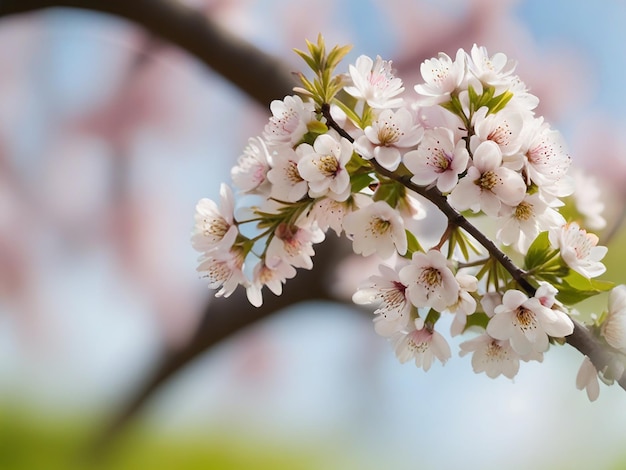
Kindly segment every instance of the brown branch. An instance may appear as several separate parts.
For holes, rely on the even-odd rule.
[[[56,7],[66,7],[82,9],[109,14],[128,20],[144,28],[161,39],[177,46],[194,56],[266,108],[273,99],[281,99],[292,92],[296,79],[283,62],[235,36],[201,13],[173,0],[0,0],[0,18],[18,14]]]
[[[448,218],[449,222],[461,228],[474,237],[511,275],[518,284],[528,295],[533,296],[537,289],[525,278],[526,273],[521,269],[487,237],[464,217],[449,205],[446,198],[436,188],[417,185],[411,181],[410,175],[400,175],[381,166],[375,159],[368,160],[376,172],[402,184],[406,187],[429,200]],[[611,348],[601,343],[586,326],[574,320],[574,332],[565,338],[566,342],[572,346],[584,355],[588,356],[598,371],[604,370],[610,363],[612,359]],[[322,108],[322,113],[326,119],[329,126],[337,131],[340,135],[353,142],[354,140],[334,119],[331,114],[329,105],[325,104]],[[626,373],[617,383],[626,391]]]
[[[111,441],[118,433],[155,393],[171,378],[184,367],[199,356],[224,340],[240,332],[257,321],[267,318],[285,308],[306,301],[323,301],[344,302],[334,295],[331,286],[333,278],[333,269],[339,260],[351,252],[350,244],[334,237],[317,246],[313,270],[300,270],[295,278],[287,282],[284,293],[279,297],[265,291],[263,306],[256,308],[249,303],[244,290],[240,288],[229,298],[217,298],[210,302],[204,311],[202,321],[194,336],[184,347],[177,351],[167,351],[154,371],[116,413],[90,449],[88,457],[93,460],[101,458],[103,452],[109,448]]]

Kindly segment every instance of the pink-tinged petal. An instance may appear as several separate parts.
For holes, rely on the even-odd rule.
[[[483,173],[487,171],[493,171],[499,168],[502,162],[502,157],[501,150],[495,142],[489,141],[484,141],[476,149],[473,156],[474,165]]]
[[[399,150],[394,147],[389,147],[379,146],[374,148],[374,156],[378,163],[389,170],[394,171],[398,167],[401,160],[401,155]]]
[[[509,310],[513,310],[521,306],[524,302],[528,300],[528,296],[522,292],[518,290],[513,289],[505,292],[502,299],[502,303],[505,308]],[[498,313],[498,307],[494,310]]]
[[[496,339],[503,340],[508,340],[512,336],[515,329],[513,322],[512,315],[506,313],[497,314],[492,317],[487,326],[486,330],[488,334],[492,337]]]

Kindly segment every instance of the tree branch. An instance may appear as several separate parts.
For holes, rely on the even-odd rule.
[[[448,218],[449,222],[461,228],[474,237],[511,275],[518,284],[528,295],[533,296],[537,289],[525,278],[526,273],[521,269],[487,237],[464,217],[449,205],[446,197],[433,187],[420,186],[412,182],[410,175],[400,175],[381,166],[377,161],[373,159],[368,161],[376,172],[402,184],[407,188],[424,197],[430,201]],[[580,322],[574,321],[574,332],[565,338],[565,341],[590,359],[596,369],[601,371],[608,367],[612,359],[611,348],[599,342],[589,329]],[[321,110],[329,126],[351,142],[355,141],[334,119],[331,114],[329,104],[324,104]],[[626,391],[626,373],[617,383]]]
[[[161,39],[178,46],[201,61],[266,108],[273,99],[281,99],[292,92],[296,79],[283,62],[235,36],[201,13],[173,0],[133,0],[129,1],[107,0],[0,0],[0,18],[12,15],[56,7],[68,7],[110,14],[130,21],[144,28]]]

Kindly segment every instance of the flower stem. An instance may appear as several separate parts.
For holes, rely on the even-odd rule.
[[[476,239],[511,275],[521,288],[531,296],[535,294],[536,289],[526,278],[527,273],[515,265],[511,259],[503,252],[485,235],[462,215],[449,205],[446,197],[434,187],[427,187],[418,185],[412,182],[410,175],[399,175],[381,166],[373,159],[368,161],[377,173],[403,184],[407,188],[424,197],[430,201],[448,218],[449,224],[453,224],[462,229]],[[327,122],[328,126],[333,128],[343,137],[354,143],[354,139],[332,118],[329,104],[323,104],[321,111]]]

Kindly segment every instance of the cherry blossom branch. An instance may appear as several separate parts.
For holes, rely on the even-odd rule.
[[[376,172],[402,184],[407,188],[424,197],[434,204],[448,219],[450,223],[464,230],[478,241],[511,275],[516,282],[530,295],[534,295],[536,288],[525,279],[526,272],[521,269],[487,237],[462,215],[449,205],[446,198],[434,187],[421,186],[412,182],[410,175],[400,175],[383,167],[373,159],[368,162],[373,166]],[[322,108],[322,113],[331,127],[348,140],[354,142],[353,138],[339,126],[330,113],[330,106],[325,104]]]
[[[521,288],[531,296],[535,295],[536,289],[526,278],[527,273],[521,269],[487,237],[449,204],[446,198],[434,187],[427,187],[418,185],[412,182],[410,175],[400,175],[383,167],[373,159],[368,161],[377,173],[400,183],[409,189],[424,197],[434,204],[447,218],[449,222],[464,230],[486,249],[492,257],[496,259],[511,275]],[[611,364],[612,354],[619,354],[617,351],[600,342],[584,324],[574,320],[574,332],[565,338],[565,341],[591,360],[597,370],[601,371],[606,369]],[[335,121],[331,114],[330,105],[323,104],[321,111],[326,120],[328,125],[349,141],[354,142],[353,138]],[[618,381],[619,385],[626,391],[626,373]]]

